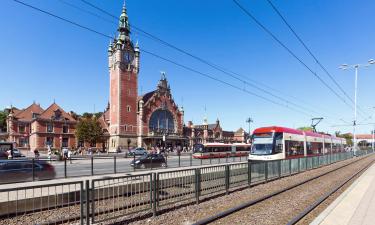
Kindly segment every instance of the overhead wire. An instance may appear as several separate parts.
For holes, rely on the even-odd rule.
[[[295,108],[285,104],[282,104],[271,99],[265,97],[261,95],[251,92],[233,84],[226,81],[224,81],[206,73],[201,72],[197,70],[174,61],[142,48],[141,51],[153,56],[178,66],[195,73],[206,77],[231,87],[249,94],[256,97],[277,105],[281,106],[308,116],[312,117],[313,115],[307,113],[302,110],[298,109]],[[112,37],[101,32],[99,32],[86,26],[82,25],[70,20],[54,14],[47,11],[26,3],[19,0],[12,0],[18,3],[48,15],[68,23],[83,29],[89,31],[106,38],[111,38],[112,40]]]
[[[284,98],[274,94],[266,89],[256,86],[255,84],[262,86],[285,95],[284,93],[247,77],[234,72],[230,70],[208,61],[204,59],[165,41],[158,37],[132,24],[129,24],[131,28],[133,28],[139,34],[147,37],[157,41],[168,47],[180,52],[201,62],[202,63],[207,65],[233,78],[234,79],[252,87],[277,99],[281,100],[287,103],[304,109],[304,110],[314,112],[315,114],[319,114],[327,118],[328,116],[314,110],[314,109],[297,104]],[[92,3],[85,0],[80,0],[85,4],[97,10],[114,19],[118,20],[118,17]],[[251,81],[251,82],[240,78],[238,77],[242,77]],[[296,99],[300,101],[299,99],[292,96],[292,98]]]
[[[338,98],[349,107],[353,110],[353,106],[351,105],[340,95],[329,85],[315,72],[300,58],[289,48],[279,39],[266,27],[249,11],[245,8],[236,0],[231,0],[249,17],[260,27],[269,35],[280,45],[291,55],[304,67],[312,74],[327,88]]]
[[[340,91],[354,104],[355,104],[353,100],[341,86],[336,80],[329,72],[323,64],[322,66],[322,64],[312,52],[311,50],[297,33],[295,30],[281,13],[278,9],[272,2],[271,0],[266,0],[269,4],[271,7],[281,19],[293,34],[314,60],[327,75]],[[362,107],[357,106],[361,113],[366,114],[361,108]]]

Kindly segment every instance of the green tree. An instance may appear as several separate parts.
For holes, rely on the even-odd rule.
[[[304,126],[306,127],[301,127],[297,128],[298,130],[307,131],[312,131],[313,130],[312,127],[308,126]]]
[[[353,146],[353,137],[352,135],[347,133],[348,134],[340,134],[340,132],[335,132],[337,137],[345,138],[346,140],[347,145]]]
[[[94,114],[86,112],[82,114],[83,119],[84,118],[90,119],[94,116],[92,115]]]
[[[9,114],[4,111],[0,111],[0,132],[2,131],[6,131],[7,126],[6,121],[8,115]]]
[[[103,131],[101,126],[99,122],[96,118],[82,118],[78,123],[76,128],[76,132],[75,133],[78,140],[86,142],[91,143],[101,142],[102,140]]]

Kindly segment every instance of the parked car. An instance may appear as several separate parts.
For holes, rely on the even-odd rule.
[[[137,149],[133,149],[128,152],[129,157],[130,156],[135,156],[133,155],[137,156],[146,155],[148,154],[147,150],[146,150],[143,148],[135,148]]]
[[[8,159],[8,153],[5,151],[0,151],[0,159]]]
[[[0,183],[23,182],[28,181],[32,181],[33,175],[33,160],[0,160],[0,176],[1,178]],[[54,167],[46,161],[36,160],[38,161],[34,161],[34,172],[35,180],[54,179],[56,174]]]
[[[148,168],[163,167],[163,168],[167,167],[167,163],[166,160],[163,155],[159,154],[149,154],[142,156],[132,161],[130,165],[133,167],[143,169]]]
[[[19,149],[13,149],[13,158],[17,158],[24,157],[26,156],[22,154]]]

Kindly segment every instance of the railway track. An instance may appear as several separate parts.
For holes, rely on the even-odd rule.
[[[338,171],[355,164],[359,163],[373,155],[370,155],[365,157],[349,163],[329,171],[298,183],[272,193],[254,200],[243,203],[237,206],[231,208],[209,217],[202,219],[192,224],[195,225],[200,225],[207,224],[230,217],[231,215],[246,209],[257,205],[271,199],[279,197],[283,193],[291,192],[295,189],[314,181]],[[296,215],[286,224],[290,225],[298,223],[302,219],[311,212],[318,206],[322,203],[330,196],[336,192],[342,187],[363,172],[372,165],[375,161],[375,159],[371,159],[369,163],[367,163],[359,170],[341,182],[333,188],[318,199],[312,204],[308,207],[304,208],[304,210]]]

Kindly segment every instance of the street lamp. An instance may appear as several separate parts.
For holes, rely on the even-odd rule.
[[[374,125],[372,132],[372,150],[375,151],[375,121],[374,122],[373,127]],[[374,109],[374,112],[372,116],[371,115],[371,119],[375,120],[375,113],[375,107],[371,107],[371,109]]]
[[[250,125],[253,121],[253,120],[250,116],[246,121],[249,125],[249,139],[250,141],[251,132]]]
[[[354,114],[353,129],[353,133],[354,141],[353,139],[354,151],[358,150],[357,149],[357,145],[356,130],[357,112],[357,88],[358,72],[358,68],[363,67],[367,67],[373,64],[375,64],[375,60],[374,59],[370,59],[367,64],[356,64],[350,65],[346,64],[342,64],[339,68],[344,70],[354,68],[355,70],[355,84],[354,109]]]

